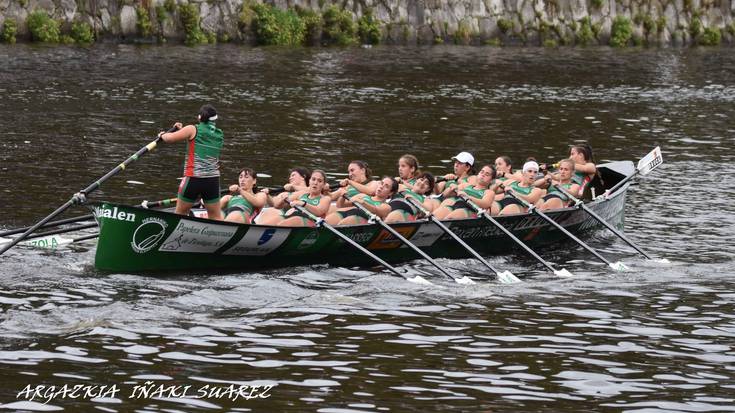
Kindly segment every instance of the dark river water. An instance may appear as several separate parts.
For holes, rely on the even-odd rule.
[[[567,154],[570,143],[588,141],[598,161],[639,159],[657,145],[663,149],[665,164],[630,188],[625,227],[628,236],[669,265],[644,260],[611,233],[602,231],[587,240],[607,258],[623,260],[631,270],[615,273],[570,243],[541,254],[576,274],[558,279],[525,255],[490,257],[491,264],[519,275],[522,283],[500,284],[475,260],[439,260],[450,271],[475,278],[476,286],[452,285],[436,274],[433,287],[412,284],[372,269],[313,266],[252,273],[204,274],[192,272],[165,277],[100,273],[93,268],[94,240],[53,251],[17,247],[0,256],[0,407],[10,410],[119,411],[399,412],[410,411],[575,411],[698,412],[735,410],[735,284],[733,272],[735,218],[735,53],[730,49],[611,50],[606,48],[548,50],[472,47],[313,49],[251,49],[228,45],[198,48],[97,45],[90,49],[0,44],[0,227],[7,229],[33,224],[147,143],[174,121],[192,122],[201,103],[214,103],[227,139],[223,157],[224,182],[235,182],[238,169],[247,165],[266,175],[260,185],[282,184],[290,166],[303,165],[342,174],[351,159],[366,159],[376,174],[394,174],[397,157],[412,152],[430,172],[449,171],[448,159],[461,150],[470,150],[481,163],[505,153],[518,160],[529,156],[555,161]],[[185,146],[165,145],[140,159],[94,194],[93,198],[136,203],[175,195]],[[401,266],[432,270],[427,264],[416,261]]]

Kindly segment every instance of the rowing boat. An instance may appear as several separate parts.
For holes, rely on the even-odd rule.
[[[189,270],[211,271],[220,270],[249,270],[301,265],[326,264],[341,266],[356,266],[373,264],[369,257],[356,251],[343,240],[323,228],[298,227],[294,228],[232,223],[179,215],[169,212],[109,202],[88,202],[100,229],[95,259],[96,269],[114,272],[157,272]],[[622,228],[629,178],[637,171],[632,162],[624,161],[597,165],[601,176],[589,185],[588,200],[585,205],[614,226]],[[517,248],[500,229],[481,217],[444,221],[460,238],[483,255],[506,254]],[[385,229],[375,223],[338,227],[341,232],[385,261],[393,263],[416,259],[416,253],[404,245]],[[469,256],[468,252],[453,240],[435,224],[426,219],[413,222],[390,224],[395,230],[433,257],[461,258]],[[537,248],[567,240],[566,235],[535,214],[526,213],[496,217],[497,221],[530,246]],[[577,236],[601,229],[600,223],[578,207],[546,211],[547,215]],[[611,188],[616,190],[603,196],[598,196]]]

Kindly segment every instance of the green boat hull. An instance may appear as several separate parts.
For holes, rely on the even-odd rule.
[[[337,266],[358,266],[375,264],[371,259],[324,228],[293,228],[231,223],[178,215],[168,212],[112,203],[89,203],[101,229],[96,252],[95,265],[98,270],[129,273],[183,271],[251,270],[324,263]],[[473,248],[485,256],[510,253],[518,247],[504,234],[485,218],[445,221],[448,226]],[[457,258],[471,256],[459,244],[430,221],[419,221],[392,225],[396,230],[433,257]],[[415,259],[417,254],[399,242],[387,231],[376,224],[365,224],[338,228],[347,236],[388,262],[393,263]],[[535,250],[568,239],[563,233],[536,215],[523,214],[519,215],[496,217],[498,221]],[[577,236],[601,228],[600,224],[579,208],[568,208],[561,210],[547,211],[548,215]],[[601,198],[587,204],[599,215],[617,227],[623,226],[627,184],[607,199]],[[625,174],[617,173],[619,180]]]

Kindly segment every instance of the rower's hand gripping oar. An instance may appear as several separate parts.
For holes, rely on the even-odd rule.
[[[433,284],[419,275],[412,277],[400,271],[377,256],[329,224],[321,218],[316,216],[302,206],[294,206],[294,208],[304,214],[315,223],[317,227],[324,227],[342,240],[365,254],[375,261],[395,274],[404,278],[408,281],[425,285],[433,285]]]
[[[560,270],[555,269],[553,265],[541,257],[505,227],[492,217],[488,212],[477,205],[470,199],[463,195],[459,196],[478,213],[478,217],[483,217],[488,220],[516,243],[548,269],[556,275],[562,277],[570,277],[574,275],[564,268]]]
[[[475,284],[469,277],[465,276],[458,278],[449,273],[432,258],[422,250],[400,234],[394,229],[380,219],[380,218],[358,202],[353,202],[353,205],[359,209],[369,217],[369,221],[378,223],[382,227],[390,233],[403,244],[408,246],[428,261],[442,273],[456,282],[460,284]],[[345,195],[345,199],[350,199]]]
[[[648,259],[653,259],[649,255],[630,240],[622,233],[592,210],[592,209],[586,206],[583,201],[573,196],[573,195],[560,185],[557,184],[553,186],[558,190],[566,195],[571,200],[575,203],[575,207],[579,207],[592,217],[637,251]]]
[[[49,215],[31,227],[18,237],[14,238],[13,241],[7,244],[0,249],[0,255],[14,246],[23,240],[30,234],[40,227],[47,223],[73,205],[78,205],[86,203],[86,196],[99,188],[101,184],[125,169],[130,164],[146,153],[152,151],[162,139],[159,135],[156,139],[140,149],[120,164],[103,176],[82,190],[73,195],[67,202],[62,205]]]
[[[404,197],[405,200],[411,204],[426,216],[432,222],[449,235],[485,266],[495,273],[499,282],[504,283],[514,283],[522,281],[508,270],[502,272],[495,268],[477,252],[461,239],[457,234],[450,230],[447,226],[434,216],[412,197]]]
[[[529,213],[534,213],[536,214],[573,240],[611,268],[615,270],[621,271],[629,269],[621,262],[617,262],[613,263],[609,261],[588,245],[567,230],[562,226],[547,215],[525,200],[518,196],[510,189],[507,194],[522,203],[527,208]]]

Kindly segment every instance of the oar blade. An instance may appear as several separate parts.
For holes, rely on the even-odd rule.
[[[50,249],[55,249],[72,243],[74,239],[62,237],[57,235],[48,235],[50,236],[36,238],[25,241],[19,242],[20,245],[29,246],[37,248]],[[4,238],[0,238],[0,247],[14,240],[12,239]]]
[[[505,270],[506,271],[498,272],[496,275],[499,282],[505,284],[509,284],[522,282],[522,281],[509,271]]]
[[[658,263],[665,264],[671,264],[671,261],[665,258],[660,258],[656,259],[653,259],[653,261]]]
[[[625,264],[619,261],[615,262],[613,262],[609,264],[609,267],[617,271],[627,271],[630,269]]]
[[[475,282],[467,276],[465,276],[458,278],[454,278],[455,282],[459,284],[466,285],[471,285],[475,284]]]
[[[637,169],[641,175],[646,175],[655,169],[663,163],[663,159],[660,147],[655,147],[651,152],[641,159],[639,161],[637,165]]]
[[[433,286],[434,284],[419,275],[413,276],[415,277],[406,276],[405,279],[410,282],[415,283],[420,285]]]
[[[560,277],[565,277],[565,278],[574,276],[573,275],[573,274],[564,268],[560,269],[562,270],[556,270],[555,269],[554,274]]]

